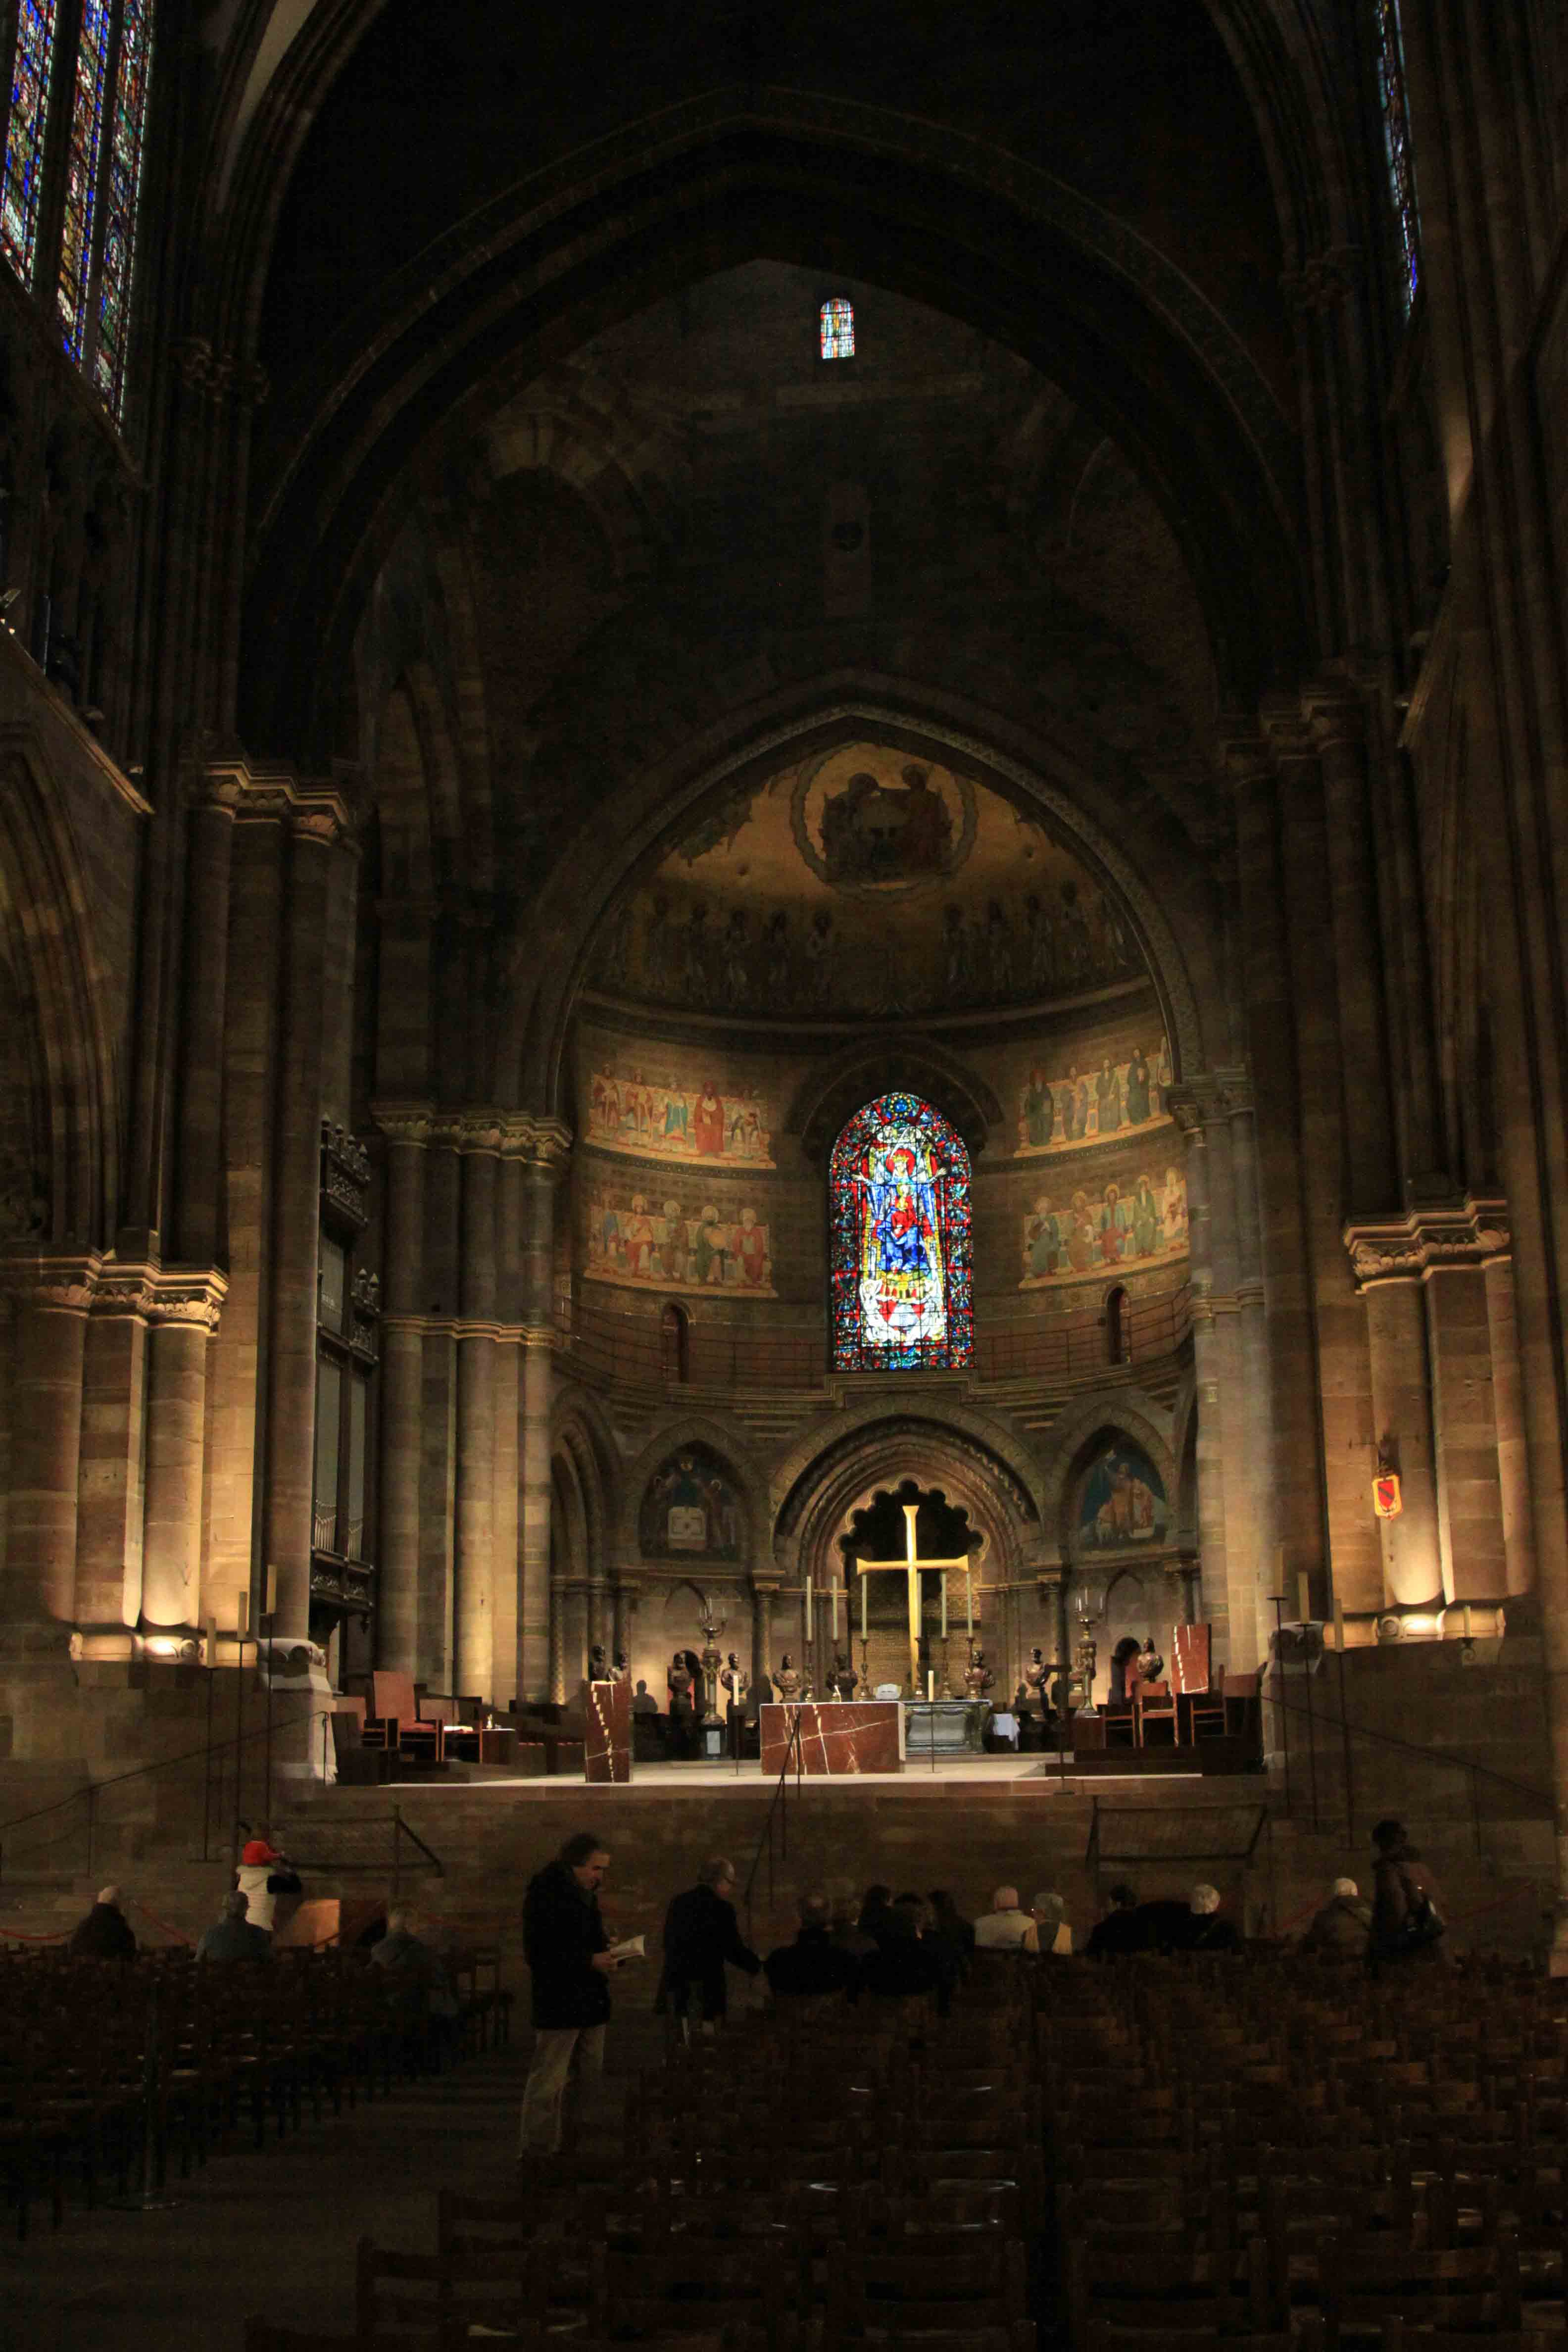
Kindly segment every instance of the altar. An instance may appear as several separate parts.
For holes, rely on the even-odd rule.
[[[759,1709],[761,1769],[765,1776],[775,1777],[788,1766],[807,1775],[847,1776],[865,1772],[897,1773],[902,1769],[902,1706],[899,1701],[803,1701],[763,1704]]]
[[[984,1752],[984,1734],[993,1714],[989,1702],[964,1698],[910,1702],[904,1704],[904,1751],[909,1760]]]

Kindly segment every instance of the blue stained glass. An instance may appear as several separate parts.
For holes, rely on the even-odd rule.
[[[1419,218],[1413,152],[1409,126],[1402,29],[1397,0],[1374,0],[1377,19],[1379,82],[1386,168],[1401,240],[1401,297],[1407,315],[1413,303],[1420,279]]]
[[[99,190],[104,97],[111,28],[110,0],[82,0],[81,24],[75,72],[58,301],[65,350],[79,365],[85,352],[93,222]]]
[[[910,1094],[892,1091],[868,1104],[848,1121],[835,1146],[829,1171],[830,1259],[834,1361],[838,1370],[879,1370],[966,1366],[973,1355],[971,1171],[968,1151],[955,1129],[929,1104]]]
[[[820,312],[820,350],[823,360],[850,358],[855,355],[855,329],[853,305],[847,298],[833,298],[822,303]]]
[[[56,37],[56,0],[20,0],[12,75],[3,181],[0,184],[0,248],[25,282],[31,282],[42,180],[49,89]]]
[[[153,0],[125,0],[110,125],[102,257],[100,280],[98,340],[93,361],[94,383],[117,417],[121,409],[152,46]]]

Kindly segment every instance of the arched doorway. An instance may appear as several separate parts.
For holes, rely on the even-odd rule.
[[[989,1547],[985,1531],[972,1526],[967,1506],[951,1501],[942,1487],[924,1487],[911,1475],[853,1510],[838,1543],[855,1667],[868,1691],[907,1684],[910,1587],[896,1564],[908,1559],[911,1527],[916,1561],[969,1562],[969,1573],[953,1565],[920,1570],[918,1685],[926,1690],[932,1676],[937,1695],[959,1695],[973,1650],[983,1648],[987,1621],[994,1618],[984,1582],[984,1560]],[[861,1574],[858,1562],[885,1563]]]

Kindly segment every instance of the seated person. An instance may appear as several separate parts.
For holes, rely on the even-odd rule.
[[[1014,1950],[1022,1949],[1032,1927],[1030,1916],[1021,1910],[1017,1887],[1005,1884],[994,1888],[992,1911],[974,1922],[974,1938],[976,1950],[998,1949]]]
[[[878,1942],[886,1927],[892,1902],[892,1889],[879,1883],[868,1885],[860,1905],[858,1925],[859,1934]]]
[[[137,1940],[121,1907],[121,1892],[117,1885],[108,1885],[100,1889],[90,1910],[72,1932],[68,1947],[70,1955],[106,1958],[135,1958],[138,1950]]]
[[[408,1996],[407,2005],[419,2014],[450,2021],[458,2019],[458,2006],[444,1961],[433,1947],[416,1935],[418,1918],[410,1906],[395,1906],[387,1914],[387,1933],[370,1949],[370,1963],[388,1973],[399,1991]]]
[[[814,1891],[799,1898],[800,1928],[793,1943],[773,1948],[767,1956],[763,1968],[775,2000],[843,1995],[853,2002],[858,1994],[860,1970],[857,1958],[834,1940],[831,1932],[831,1907],[826,1895]]]
[[[1123,1956],[1148,1948],[1136,1891],[1124,1882],[1116,1884],[1109,1891],[1104,1914],[1090,1934],[1086,1949],[1088,1957],[1097,1959]]]
[[[1065,1901],[1058,1893],[1037,1892],[1032,1900],[1029,1927],[1023,1942],[1022,1949],[1039,1955],[1061,1957],[1070,1956],[1073,1949],[1072,1927],[1065,1919]]]
[[[1302,1937],[1298,1949],[1327,1958],[1363,1961],[1366,1958],[1372,1919],[1371,1906],[1360,1899],[1357,1883],[1350,1877],[1336,1878],[1328,1902],[1317,1912]]]
[[[954,1962],[959,1981],[966,1977],[975,1947],[975,1931],[973,1924],[960,1915],[951,1894],[944,1889],[929,1890],[928,1896],[932,1920],[932,1934],[948,1947]]]
[[[656,1698],[648,1690],[646,1680],[639,1679],[636,1684],[632,1706],[633,1714],[657,1717],[658,1711]]]
[[[1192,1888],[1186,1929],[1176,1948],[1193,1952],[1236,1954],[1241,1949],[1241,1938],[1234,1924],[1221,1914],[1221,1898],[1217,1889],[1204,1883]]]
[[[879,1937],[876,1951],[860,1963],[861,1991],[875,1998],[905,1999],[935,1996],[939,2014],[946,2015],[952,1988],[936,1945],[921,1935],[924,1906],[917,1896],[912,1904],[901,1900],[889,1908],[887,1927]]]
[[[198,1961],[269,1960],[272,1953],[272,1938],[267,1932],[248,1922],[248,1895],[236,1888],[225,1895],[222,1914],[218,1922],[205,1930],[197,1945],[195,1956]]]

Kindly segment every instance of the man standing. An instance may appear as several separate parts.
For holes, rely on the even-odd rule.
[[[741,1937],[733,1901],[736,1874],[726,1857],[714,1856],[703,1863],[696,1886],[672,1898],[664,1925],[664,1962],[657,2005],[688,2027],[694,2019],[709,2028],[727,2015],[726,1963],[755,1976],[763,1963]]]
[[[616,1968],[599,1913],[598,1890],[609,1864],[610,1854],[590,1832],[580,1832],[566,1841],[555,1861],[533,1876],[527,1889],[523,1917],[525,1956],[531,1973],[531,2017],[536,2041],[521,2107],[519,2162],[559,2152],[563,2142],[564,2094],[574,2071],[579,2082],[603,2074],[605,2032],[611,2009],[607,1979]]]

